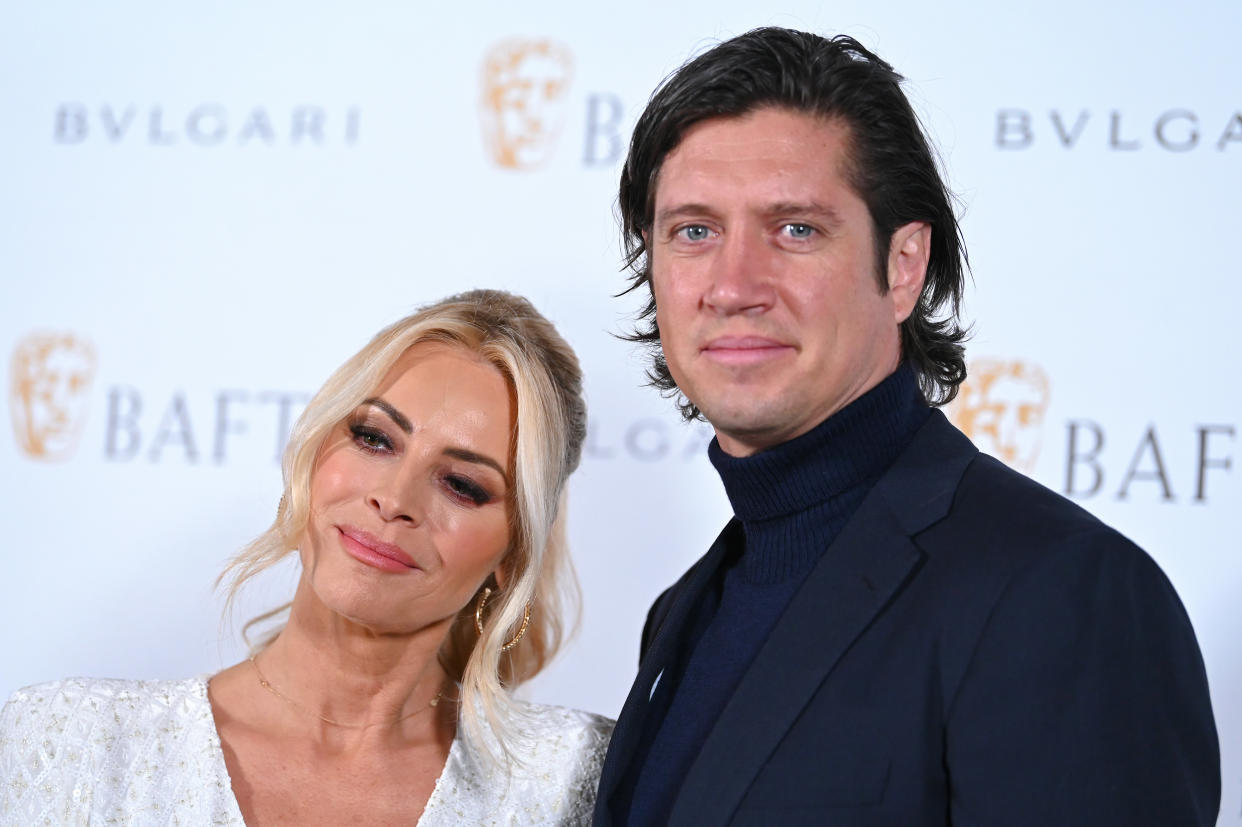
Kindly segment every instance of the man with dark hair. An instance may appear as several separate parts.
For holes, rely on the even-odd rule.
[[[634,338],[653,346],[652,383],[676,397],[686,418],[705,417],[717,433],[709,451],[736,514],[714,545],[651,609],[643,635],[639,673],[620,716],[601,779],[595,824],[1059,825],[1214,825],[1220,803],[1219,749],[1202,660],[1186,613],[1163,573],[1141,549],[1069,502],[982,454],[931,405],[950,401],[966,374],[958,312],[966,258],[952,204],[927,141],[891,67],[850,38],[762,28],[723,43],[682,67],[657,90],[636,126],[621,181],[620,206],[635,290],[646,285],[651,295]]]

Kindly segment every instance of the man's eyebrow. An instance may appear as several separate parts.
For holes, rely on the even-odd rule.
[[[817,202],[777,202],[766,207],[762,212],[766,216],[774,218],[785,217],[793,219],[804,216],[818,219],[831,226],[838,226],[845,223],[839,211],[834,207]]]
[[[509,480],[508,475],[502,467],[493,459],[485,455],[467,449],[450,447],[445,449],[444,453],[449,456],[469,462],[481,464],[489,466],[495,469],[505,480],[507,484]]]
[[[366,405],[370,405],[378,408],[388,415],[391,420],[406,434],[412,434],[413,427],[408,418],[383,399],[372,397],[364,400],[362,404]]]
[[[704,204],[688,203],[660,210],[654,217],[654,225],[661,225],[676,219],[686,217],[714,216],[716,212]]]
[[[795,218],[803,216],[817,219],[831,226],[839,226],[845,223],[839,211],[833,207],[816,201],[806,202],[782,201],[773,203],[762,208],[760,214],[768,218],[783,217]],[[704,204],[694,203],[687,203],[664,209],[658,212],[655,217],[655,225],[661,225],[683,217],[708,217],[716,215],[716,211]]]

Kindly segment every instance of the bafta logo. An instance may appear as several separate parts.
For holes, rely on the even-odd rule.
[[[495,163],[504,168],[524,170],[539,167],[549,158],[564,119],[565,99],[572,78],[573,58],[568,48],[548,40],[508,39],[497,44],[488,52],[484,60],[480,106],[483,134],[490,154]]]
[[[23,452],[31,458],[50,461],[67,459],[75,451],[87,410],[88,394],[96,368],[95,351],[90,343],[71,334],[35,333],[19,342],[12,356],[10,386],[10,410],[17,441]]]
[[[1033,471],[1040,448],[1042,425],[1049,402],[1050,384],[1044,370],[1027,362],[980,359],[970,363],[968,376],[949,412],[951,419],[985,452],[995,456],[1014,468],[1028,474]]]

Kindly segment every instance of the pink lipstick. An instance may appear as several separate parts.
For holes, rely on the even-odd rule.
[[[352,527],[344,526],[336,526],[341,538],[342,548],[351,556],[363,563],[381,570],[396,573],[406,572],[419,568],[414,560],[398,546],[381,541],[369,533]]]

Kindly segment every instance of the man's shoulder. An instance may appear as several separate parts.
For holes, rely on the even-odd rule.
[[[679,579],[658,595],[649,608],[641,639],[640,652],[645,652],[678,596],[694,582],[716,570],[731,545],[744,541],[741,523],[734,517],[727,523],[709,549],[688,568]]]
[[[943,527],[978,532],[990,536],[1007,536],[1018,542],[1044,544],[1076,538],[1110,544],[1129,544],[1125,537],[1078,504],[988,455],[980,453],[970,462],[962,476]]]
[[[730,547],[737,548],[735,544],[744,542],[744,533],[740,522],[735,516],[727,522],[709,548],[692,563],[673,584],[668,587],[656,600],[657,605],[661,600],[685,587],[699,576],[705,568],[715,568],[721,565]]]
[[[1038,582],[1042,575],[1075,576],[1089,571],[1103,577],[1134,569],[1158,587],[1167,582],[1155,561],[1133,542],[1073,501],[975,448],[964,435],[941,416],[935,416],[911,450],[891,471],[881,510],[869,510],[865,519],[895,520],[926,559],[925,580],[937,583],[938,591],[956,601],[985,602],[1015,583]]]
[[[1072,501],[986,455],[978,454],[963,472],[945,517],[910,538],[925,557],[924,579],[955,616],[970,616],[969,606],[985,611],[999,601],[1027,595],[1044,595],[1078,582],[1084,594],[1094,594],[1107,585],[1129,584],[1124,587],[1152,599],[1175,599],[1175,591],[1157,562],[1137,544]]]
[[[925,527],[933,534],[948,532],[994,534],[1037,544],[1072,536],[1095,537],[1107,542],[1122,542],[1124,538],[1078,504],[974,447],[967,437],[939,413],[933,415],[896,467],[901,480],[889,502],[894,511],[918,507],[919,503],[903,501],[902,496],[916,495],[927,500],[938,494],[945,495],[942,513]]]

